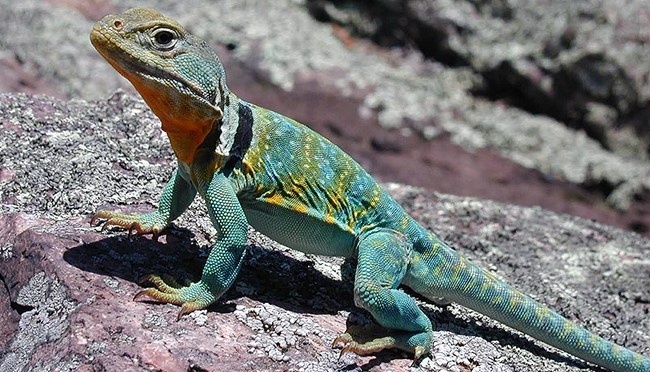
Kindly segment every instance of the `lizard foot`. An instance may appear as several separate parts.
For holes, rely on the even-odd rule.
[[[109,211],[98,211],[91,219],[90,224],[95,225],[96,220],[105,220],[101,230],[103,231],[110,227],[115,226],[127,229],[130,238],[134,232],[138,235],[152,233],[155,241],[165,227],[165,226],[156,220],[156,212],[149,213],[141,215],[135,214],[127,214]]]
[[[191,283],[187,286],[180,285],[175,279],[168,275],[159,276],[151,274],[144,277],[140,280],[140,284],[150,284],[154,287],[145,289],[139,292],[134,296],[134,300],[144,297],[148,297],[162,303],[181,305],[182,307],[177,317],[177,321],[185,314],[198,310],[204,309],[217,299],[215,297],[202,282],[195,283]]]
[[[425,355],[429,352],[431,341],[430,334],[425,332],[419,333],[389,330],[376,325],[362,326],[349,326],[345,333],[337,337],[332,344],[333,348],[341,347],[339,358],[345,354],[351,352],[362,356],[376,353],[386,349],[397,348],[414,354],[413,364],[415,364]],[[385,336],[382,337],[376,337],[380,332]],[[389,333],[388,337],[385,333]]]

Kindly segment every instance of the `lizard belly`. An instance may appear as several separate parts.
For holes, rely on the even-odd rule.
[[[349,257],[353,254],[355,237],[351,232],[346,230],[334,223],[330,223],[309,214],[302,213],[280,206],[262,202],[244,202],[242,206],[249,223],[253,228],[279,243],[291,248],[307,253],[312,254]]]

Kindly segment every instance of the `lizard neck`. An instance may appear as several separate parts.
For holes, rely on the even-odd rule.
[[[205,137],[204,141],[196,149],[193,154],[191,162],[183,162],[179,156],[178,158],[185,166],[188,171],[193,184],[196,186],[199,191],[204,189],[205,185],[210,182],[216,169],[219,169],[224,161],[223,156],[221,156],[215,151],[219,140],[220,132],[220,127],[217,122]]]
[[[172,148],[177,158],[183,163],[190,164],[194,162],[198,150],[202,141],[201,140],[205,138],[205,134],[200,132],[171,133],[167,131],[166,132]]]
[[[162,129],[167,135],[176,157],[181,161],[187,164],[192,163],[199,147],[205,142],[208,135],[219,122],[221,111],[216,115],[214,107],[198,104],[183,96],[171,88],[167,91],[161,91],[161,87],[148,83],[150,82],[133,79],[132,82],[147,104],[161,121]]]

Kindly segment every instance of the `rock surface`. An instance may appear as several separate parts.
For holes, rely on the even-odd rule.
[[[0,33],[12,36],[0,39],[0,89],[87,99],[104,99],[118,87],[131,89],[90,46],[87,33],[95,19],[134,6],[152,6],[179,20],[218,49],[228,70],[230,87],[241,96],[314,126],[341,146],[383,181],[396,181],[440,191],[548,208],[612,224],[650,236],[650,164],[648,160],[650,75],[646,0],[628,0],[623,7],[617,0],[563,1],[483,1],[469,0],[403,1],[383,0],[370,3],[351,0],[281,0],[266,4],[255,0],[122,1],[26,0],[19,2],[0,0]]]
[[[140,287],[137,278],[149,273],[163,273],[196,281],[215,235],[202,203],[198,202],[157,242],[143,236],[129,240],[123,232],[102,232],[88,225],[90,213],[106,208],[137,212],[152,210],[174,163],[158,122],[140,100],[120,92],[107,100],[92,102],[6,94],[0,95],[0,342],[0,371],[47,370],[304,370],[309,371],[406,370],[411,362],[407,354],[386,351],[375,357],[339,356],[329,345],[347,322],[365,322],[368,315],[353,306],[350,278],[352,261],[303,255],[271,242],[251,231],[249,253],[235,285],[219,303],[176,321],[178,307],[131,300]],[[649,293],[647,284],[650,268],[645,258],[650,242],[640,236],[586,220],[541,210],[434,193],[390,183],[388,189],[413,216],[462,252],[512,284],[605,337],[646,354],[650,346]],[[454,304],[443,308],[423,304],[435,325],[435,342],[432,357],[424,360],[418,369],[436,371],[572,371],[586,365]]]

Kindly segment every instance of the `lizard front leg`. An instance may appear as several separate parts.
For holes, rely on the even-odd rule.
[[[129,230],[129,235],[134,231],[138,234],[145,234],[152,233],[155,238],[175,219],[183,213],[189,206],[193,200],[196,194],[196,190],[192,184],[182,177],[177,169],[163,190],[159,203],[159,207],[156,211],[140,215],[136,214],[127,214],[105,210],[97,212],[92,218],[90,222],[92,226],[99,219],[107,220],[103,223],[102,231],[112,226],[122,227]]]
[[[222,174],[215,174],[204,193],[203,193],[211,220],[218,233],[218,239],[213,246],[207,261],[204,267],[201,280],[188,286],[180,286],[171,278],[162,278],[156,275],[147,276],[145,280],[154,286],[136,294],[135,299],[146,296],[164,303],[170,303],[183,306],[177,317],[179,318],[186,313],[205,308],[218,299],[233,283],[239,271],[244,258],[248,225],[245,215],[234,190],[226,177]]]
[[[365,234],[360,239],[358,245],[358,262],[355,278],[354,292],[356,305],[369,311],[377,322],[385,328],[383,337],[378,337],[375,327],[370,327],[366,330],[352,332],[351,330],[335,339],[333,346],[343,344],[341,354],[348,352],[364,355],[395,347],[413,353],[417,362],[424,354],[429,354],[432,341],[432,325],[429,319],[417,305],[413,298],[397,288],[406,274],[409,263],[409,247],[402,235],[392,230],[379,230]],[[355,340],[353,333],[361,333],[364,339]],[[374,333],[373,339],[366,341],[368,333]]]

